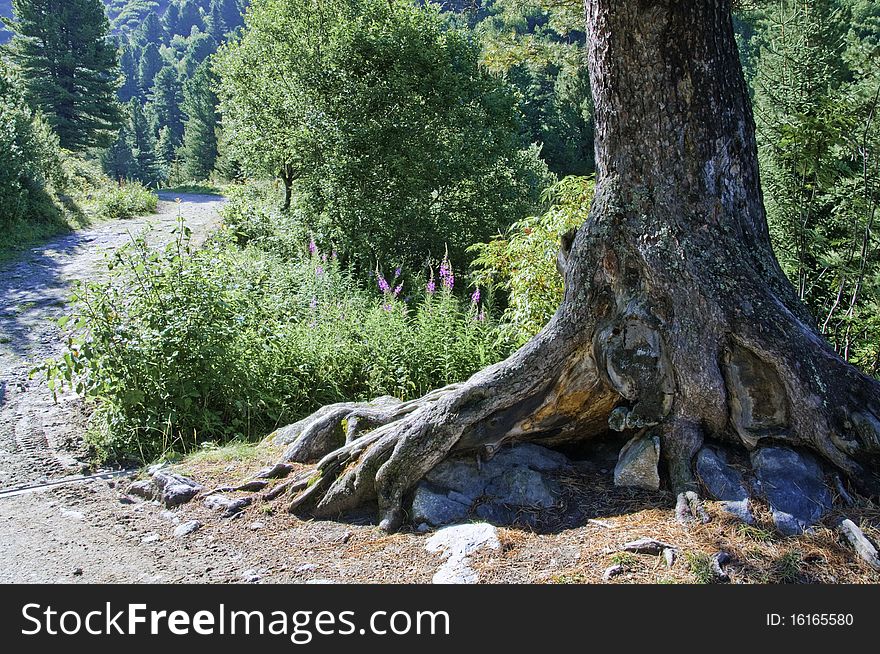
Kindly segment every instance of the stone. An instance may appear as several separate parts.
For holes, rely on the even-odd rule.
[[[825,513],[831,509],[833,501],[831,493],[825,483],[823,470],[817,459],[810,454],[781,446],[767,446],[752,452],[751,459],[756,478],[756,491],[765,498],[770,506],[773,520],[778,530],[785,535],[796,535],[804,532],[822,518]]]
[[[671,548],[666,548],[662,550],[662,553],[668,569],[674,566],[676,558],[676,553],[675,549]]]
[[[261,530],[265,528],[265,524],[261,522],[254,522],[249,525],[250,530],[256,531]]]
[[[203,490],[203,486],[190,479],[161,469],[152,474],[152,480],[158,491],[158,497],[163,504],[168,508],[172,508],[183,504],[193,499],[197,494]]]
[[[252,498],[248,497],[234,499],[225,497],[218,495],[212,495],[204,499],[204,503],[207,508],[217,511],[222,511],[222,517],[228,518],[233,517],[240,513],[244,508],[251,504]]]
[[[82,512],[76,510],[68,509],[61,509],[61,516],[67,518],[77,520],[83,520],[85,516]]]
[[[476,515],[482,520],[491,524],[501,526],[514,524],[517,519],[517,515],[515,511],[505,506],[492,502],[487,503],[482,503],[478,505],[475,511]]]
[[[712,499],[720,500],[720,508],[747,524],[754,524],[755,520],[751,510],[748,491],[742,475],[737,469],[730,465],[724,452],[708,446],[701,448],[696,457],[696,472]]]
[[[719,551],[712,556],[711,563],[711,568],[714,576],[717,581],[724,582],[730,581],[729,575],[723,568],[731,561],[731,557],[727,552]]]
[[[141,538],[141,543],[146,544],[154,543],[160,541],[160,535],[153,533],[151,533]]]
[[[466,518],[470,511],[470,505],[452,499],[445,494],[433,490],[423,482],[418,485],[413,498],[411,518],[414,523],[426,523],[433,526],[439,526],[458,522]]]
[[[520,521],[536,525],[537,519],[533,514],[523,514],[519,509],[526,507],[534,509],[548,509],[556,505],[562,486],[548,473],[572,465],[565,455],[534,444],[524,443],[501,449],[489,460],[478,466],[474,459],[448,459],[430,471],[416,489],[411,516],[415,524],[424,523],[435,527],[459,522],[473,511],[482,519],[497,525],[510,525]]]
[[[440,488],[450,490],[468,498],[472,501],[483,494],[486,484],[486,480],[476,465],[457,460],[448,460],[440,463],[425,476],[425,480]]]
[[[177,538],[181,538],[191,534],[198,530],[203,525],[197,520],[191,520],[178,525],[173,531],[173,537]]]
[[[531,443],[521,443],[512,447],[500,449],[496,454],[486,465],[493,465],[510,466],[515,465],[524,466],[540,472],[547,472],[570,466],[570,460],[562,453]]]
[[[483,549],[501,549],[496,527],[485,523],[472,523],[442,528],[429,538],[425,546],[426,550],[433,553],[440,553],[446,560],[431,579],[433,584],[473,584],[479,580],[477,572],[470,567],[472,554]]]
[[[541,473],[528,467],[520,465],[513,465],[496,475],[486,487],[486,494],[501,503],[514,506],[529,506],[543,508],[549,508],[557,504],[552,488],[558,491]]]
[[[157,493],[157,489],[151,480],[142,480],[131,483],[127,490],[127,494],[142,498],[142,499],[151,500],[155,499]]]
[[[660,481],[658,468],[660,453],[660,442],[658,436],[635,436],[621,450],[614,472],[614,482],[616,486],[635,487],[650,490],[659,490]]]

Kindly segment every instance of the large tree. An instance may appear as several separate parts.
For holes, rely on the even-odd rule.
[[[327,517],[376,499],[384,530],[400,526],[405,494],[431,469],[452,454],[493,455],[504,443],[527,440],[551,445],[597,438],[610,428],[658,436],[671,487],[686,504],[696,487],[692,458],[705,441],[726,441],[752,450],[770,442],[809,448],[861,487],[875,493],[880,485],[880,384],[844,362],[824,340],[775,259],[770,242],[758,174],[754,120],[732,29],[731,0],[587,0],[588,64],[595,103],[597,183],[595,201],[582,226],[564,240],[559,262],[565,277],[565,299],[549,325],[509,359],[481,371],[465,383],[443,388],[416,402],[331,406],[285,431],[294,440],[285,457],[297,461],[320,461],[312,479],[288,486],[299,491],[290,509]],[[347,425],[346,445],[337,446],[341,422]]]
[[[106,146],[112,141],[122,119],[121,110],[116,100],[119,75],[116,46],[109,37],[109,24],[101,0],[13,0],[14,20],[9,23],[14,33],[10,48],[13,60],[21,70],[29,102],[41,111],[58,136],[62,147],[78,152],[95,146]]]

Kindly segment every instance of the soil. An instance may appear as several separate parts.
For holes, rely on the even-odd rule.
[[[105,255],[151,225],[150,241],[159,246],[171,240],[179,212],[185,218],[197,242],[221,221],[217,213],[222,201],[214,196],[182,195],[179,205],[164,195],[155,215],[109,223],[51,241],[0,268],[0,582],[58,582],[81,583],[145,582],[162,583],[194,582],[429,583],[443,559],[424,550],[429,535],[410,530],[388,536],[378,529],[371,513],[335,521],[298,519],[286,512],[284,501],[256,502],[233,518],[223,518],[197,500],[171,511],[155,503],[132,500],[124,491],[133,475],[43,486],[94,471],[90,468],[82,442],[88,412],[75,396],[62,396],[56,404],[45,386],[28,375],[34,363],[59,353],[63,338],[51,319],[63,313],[73,279],[97,279],[103,272]],[[473,565],[484,583],[601,583],[606,568],[618,563],[623,569],[610,583],[687,583],[712,581],[707,560],[721,549],[734,556],[727,569],[732,582],[880,582],[880,575],[858,560],[831,529],[820,527],[813,534],[793,539],[774,534],[765,515],[756,529],[732,523],[709,502],[712,522],[687,531],[674,521],[672,496],[614,487],[605,461],[593,461],[563,478],[564,502],[577,508],[578,521],[540,533],[518,528],[498,528],[502,548],[475,554]],[[199,456],[177,467],[179,471],[210,487],[248,479],[253,471],[276,460],[278,453],[269,445]],[[622,543],[649,536],[677,546],[678,558],[670,569],[662,557],[618,553]],[[880,511],[869,504],[850,515],[875,542],[880,534]],[[185,537],[173,537],[175,526],[196,519],[202,527]]]

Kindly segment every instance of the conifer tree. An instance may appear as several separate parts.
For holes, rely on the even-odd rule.
[[[116,99],[119,75],[115,43],[109,37],[109,24],[101,0],[13,0],[14,19],[9,24],[14,33],[10,49],[11,58],[21,71],[29,103],[40,110],[58,136],[62,147],[74,151],[82,151],[95,146],[103,147],[110,143],[121,121],[121,111]]]
[[[183,143],[181,150],[184,173],[189,179],[198,180],[207,179],[213,170],[217,156],[217,137],[216,132],[218,99],[214,90],[216,86],[216,79],[211,69],[210,60],[198,66],[192,77],[185,83],[183,110],[186,116]]]

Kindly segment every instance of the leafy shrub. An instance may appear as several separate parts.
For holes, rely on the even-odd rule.
[[[60,153],[57,139],[43,119],[26,105],[17,81],[0,61],[0,165],[0,228],[10,229],[13,223],[26,220],[54,218],[57,213],[49,195],[49,186],[60,177]]]
[[[68,384],[95,403],[90,437],[102,458],[149,461],[171,449],[188,450],[200,442],[259,437],[328,403],[390,394],[403,399],[421,396],[432,388],[463,379],[506,355],[487,307],[477,297],[463,300],[453,295],[451,269],[445,263],[440,284],[432,282],[410,288],[400,282],[402,274],[372,277],[368,288],[361,287],[332,254],[322,254],[313,243],[302,243],[297,258],[275,256],[253,246],[235,247],[235,232],[225,229],[197,252],[190,249],[187,228],[181,224],[176,241],[162,250],[150,250],[142,236],[113,256],[107,280],[78,286],[71,315],[60,322],[72,331],[66,353],[40,368],[53,392]]]
[[[594,183],[593,178],[568,176],[545,191],[545,201],[553,204],[542,216],[526,218],[513,224],[503,236],[499,236],[489,242],[471,246],[470,251],[477,254],[473,264],[475,282],[484,287],[501,291],[506,295],[507,307],[502,316],[501,334],[519,344],[524,343],[541,329],[553,315],[561,303],[563,291],[563,280],[556,267],[561,235],[583,223],[587,216],[593,199]]]

